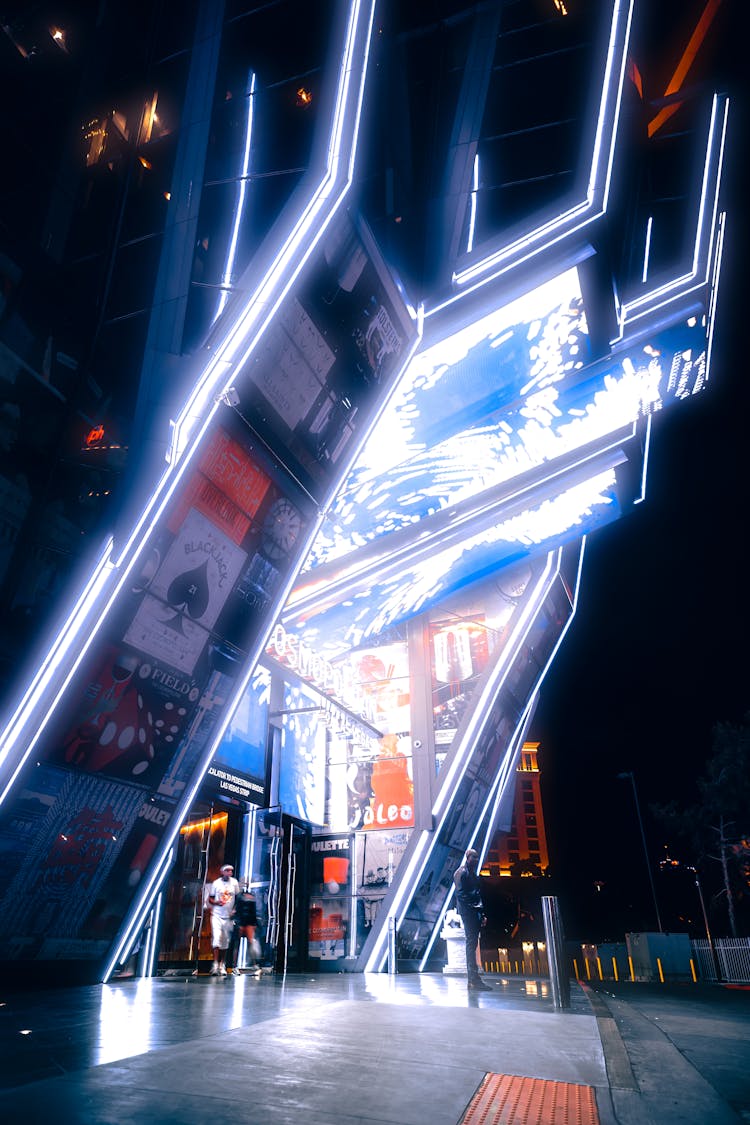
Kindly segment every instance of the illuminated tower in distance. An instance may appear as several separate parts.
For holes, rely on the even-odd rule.
[[[509,877],[517,873],[523,875],[540,875],[547,871],[549,860],[540,789],[540,772],[538,762],[539,742],[524,742],[517,770],[512,823],[508,833],[501,830],[496,833],[485,858],[482,871],[493,876]]]

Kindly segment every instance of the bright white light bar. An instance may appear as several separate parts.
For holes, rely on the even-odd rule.
[[[453,281],[457,286],[475,288],[526,262],[548,248],[573,235],[605,213],[607,207],[632,17],[633,0],[616,0],[613,7],[605,69],[585,198],[529,233],[453,274]],[[430,316],[458,298],[453,297],[428,312]]]
[[[116,946],[112,954],[102,977],[102,983],[107,983],[117,964],[125,961],[129,955],[136,939],[165,877],[171,865],[174,855],[174,850],[170,847],[164,855],[160,863],[154,867],[139,901],[138,909],[133,912],[129,923],[120,936],[120,940]]]
[[[470,214],[469,229],[467,243],[467,252],[471,252],[473,249],[476,220],[477,202],[477,195],[479,183],[479,156],[477,152],[475,155],[473,166],[473,185],[470,200]]]
[[[237,199],[232,224],[232,231],[222,281],[222,289],[214,319],[216,320],[225,307],[231,287],[233,270],[240,230],[243,224],[245,200],[247,191],[254,111],[256,76],[251,70],[248,94],[248,106],[242,166],[240,174]]]
[[[623,303],[619,312],[619,340],[623,337],[631,326],[644,318],[664,313],[666,309],[709,284],[720,268],[720,256],[717,252],[717,244],[721,243],[720,231],[719,198],[727,128],[729,101],[725,96],[715,95],[713,101],[705,155],[691,266],[689,270],[629,302]]]
[[[644,442],[640,491],[640,495],[633,501],[634,505],[643,502],[646,496],[646,486],[647,480],[648,462],[650,450],[651,437],[652,415],[649,414],[646,419],[646,430]]]
[[[55,684],[62,668],[65,674],[58,691],[63,690],[73,675],[93,638],[95,631],[85,632],[96,613],[101,599],[113,572],[111,561],[112,542],[110,538],[102,547],[91,574],[60,631],[54,640],[39,669],[8,722],[0,737],[0,769],[4,765],[18,739],[24,731],[32,716],[37,715],[45,695]],[[51,708],[41,716],[41,722],[28,744],[26,753],[4,785],[0,797],[2,803],[26,757],[33,749],[50,716]],[[76,659],[72,660],[68,655],[72,643],[83,631],[85,642]]]
[[[648,217],[645,237],[644,258],[642,272],[642,283],[646,283],[648,275],[651,240],[653,221],[653,216]]]

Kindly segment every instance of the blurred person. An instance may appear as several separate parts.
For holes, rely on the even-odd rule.
[[[240,938],[244,937],[247,942],[247,957],[250,963],[251,973],[257,977],[261,976],[260,957],[260,944],[256,936],[256,932],[258,921],[256,900],[248,882],[244,880],[242,887],[235,900],[235,911],[234,916],[236,940],[238,944]],[[235,975],[239,975],[239,967],[234,968]]]

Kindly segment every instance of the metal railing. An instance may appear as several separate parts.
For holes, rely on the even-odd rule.
[[[691,941],[693,953],[699,967],[701,978],[705,980],[722,980],[733,983],[750,983],[750,938],[713,939],[714,956],[710,944],[706,939]]]

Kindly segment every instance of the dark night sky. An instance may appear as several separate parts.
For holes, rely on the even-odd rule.
[[[540,763],[552,864],[569,898],[569,914],[575,916],[580,902],[590,907],[594,880],[602,879],[615,895],[636,898],[651,912],[648,879],[631,784],[615,778],[620,771],[633,770],[650,851],[657,862],[666,841],[663,829],[651,818],[648,806],[675,798],[689,804],[696,796],[694,785],[710,748],[712,726],[719,720],[739,722],[750,709],[747,525],[750,508],[750,476],[747,465],[750,377],[746,361],[747,224],[738,202],[747,198],[747,175],[741,163],[748,120],[743,78],[739,97],[732,102],[726,200],[729,222],[720,287],[720,304],[709,383],[702,393],[657,417],[653,426],[646,503],[588,540],[578,611],[545,682],[530,736],[541,742]]]

